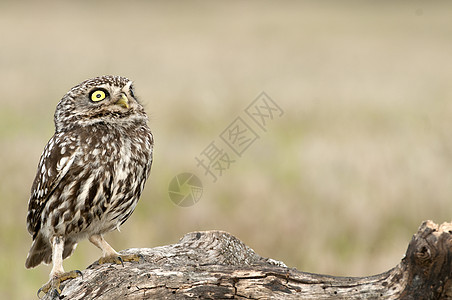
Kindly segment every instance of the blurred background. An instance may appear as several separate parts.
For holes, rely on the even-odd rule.
[[[423,220],[431,219],[438,223],[451,220],[452,174],[452,138],[450,134],[452,106],[452,9],[450,2],[402,1],[254,1],[200,2],[96,1],[23,2],[1,1],[0,6],[0,162],[0,299],[33,299],[38,288],[47,281],[51,266],[42,265],[27,271],[23,265],[31,242],[25,223],[30,188],[43,147],[54,132],[53,115],[57,102],[71,87],[88,78],[106,74],[122,75],[135,80],[136,91],[150,116],[150,126],[155,136],[155,159],[150,179],[134,214],[121,228],[121,232],[111,232],[106,238],[116,250],[137,247],[153,247],[177,242],[186,232],[219,229],[232,233],[262,256],[274,258],[303,271],[335,275],[362,276],[375,274],[388,270],[400,261],[412,236]],[[213,141],[227,150],[219,136],[237,116],[244,116],[244,110],[263,90],[285,113],[273,119],[263,132],[255,128],[259,138],[214,182],[197,166],[195,158]],[[195,205],[185,208],[175,205],[168,197],[168,183],[181,171],[197,174],[204,188],[202,198]],[[100,256],[101,252],[86,240],[80,243],[73,256],[63,262],[67,270],[85,268]]]

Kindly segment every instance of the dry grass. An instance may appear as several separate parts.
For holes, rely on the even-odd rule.
[[[107,238],[115,248],[149,247],[176,242],[184,233],[196,230],[221,229],[233,233],[262,255],[281,260],[304,271],[342,275],[366,275],[385,271],[397,263],[421,221],[427,219],[443,222],[451,219],[452,173],[452,139],[450,134],[452,61],[452,14],[448,3],[407,2],[396,4],[369,1],[351,2],[212,2],[96,2],[80,1],[55,3],[0,2],[0,81],[2,93],[0,115],[0,191],[2,207],[0,215],[0,299],[30,299],[47,278],[50,266],[25,271],[24,262],[31,240],[24,226],[29,190],[42,148],[53,132],[53,111],[58,100],[70,87],[87,78],[103,74],[121,74],[136,80],[137,91],[151,116],[151,125],[156,137],[156,158],[151,177],[137,210],[120,232],[111,233]],[[201,173],[194,159],[264,89],[284,109],[285,114],[273,122],[250,149],[215,183]],[[201,201],[191,208],[178,208],[168,199],[167,186],[174,175],[185,171],[199,173],[205,188]],[[64,267],[82,269],[99,257],[99,251],[85,240]]]

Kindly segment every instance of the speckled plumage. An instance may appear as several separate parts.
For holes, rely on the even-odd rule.
[[[148,119],[143,107],[135,97],[131,80],[117,76],[103,76],[87,80],[72,88],[58,103],[55,114],[55,134],[48,142],[41,157],[32,187],[28,208],[27,223],[28,230],[33,237],[33,242],[26,261],[26,268],[34,267],[42,263],[54,263],[51,275],[55,277],[63,271],[54,243],[63,250],[61,260],[72,254],[78,241],[88,238],[105,252],[109,252],[92,237],[100,236],[103,242],[102,234],[118,228],[132,214],[143,189],[151,168],[153,149],[153,137],[147,124]],[[94,92],[99,90],[106,95],[105,99],[98,101],[91,98]],[[55,267],[55,255],[59,259]]]

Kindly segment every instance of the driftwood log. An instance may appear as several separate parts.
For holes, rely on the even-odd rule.
[[[397,266],[384,273],[368,277],[338,277],[301,272],[278,261],[261,257],[235,237],[225,232],[219,231],[195,232],[186,234],[177,244],[153,248],[131,249],[120,252],[126,254],[141,254],[141,262],[126,262],[122,265],[107,264],[101,265],[94,263],[82,272],[83,276],[63,283],[60,297],[49,291],[42,299],[190,299],[194,298],[203,299],[452,299],[452,223],[445,223],[439,226],[430,221],[425,221],[421,225],[409,244],[405,256]]]

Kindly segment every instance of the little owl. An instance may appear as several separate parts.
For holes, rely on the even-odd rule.
[[[103,251],[99,263],[119,263],[138,259],[134,255],[119,255],[104,239],[102,235],[117,228],[129,218],[135,208],[151,169],[153,150],[153,136],[147,124],[148,119],[143,107],[135,96],[132,81],[126,78],[117,76],[103,76],[87,80],[72,88],[58,103],[54,117],[55,133],[45,147],[38,166],[37,173],[32,186],[30,199],[28,205],[27,228],[33,239],[25,264],[28,269],[43,263],[53,263],[49,282],[38,291],[46,293],[51,289],[60,292],[60,282],[79,275],[80,271],[63,272],[63,260],[72,254],[78,242],[86,238]]]

